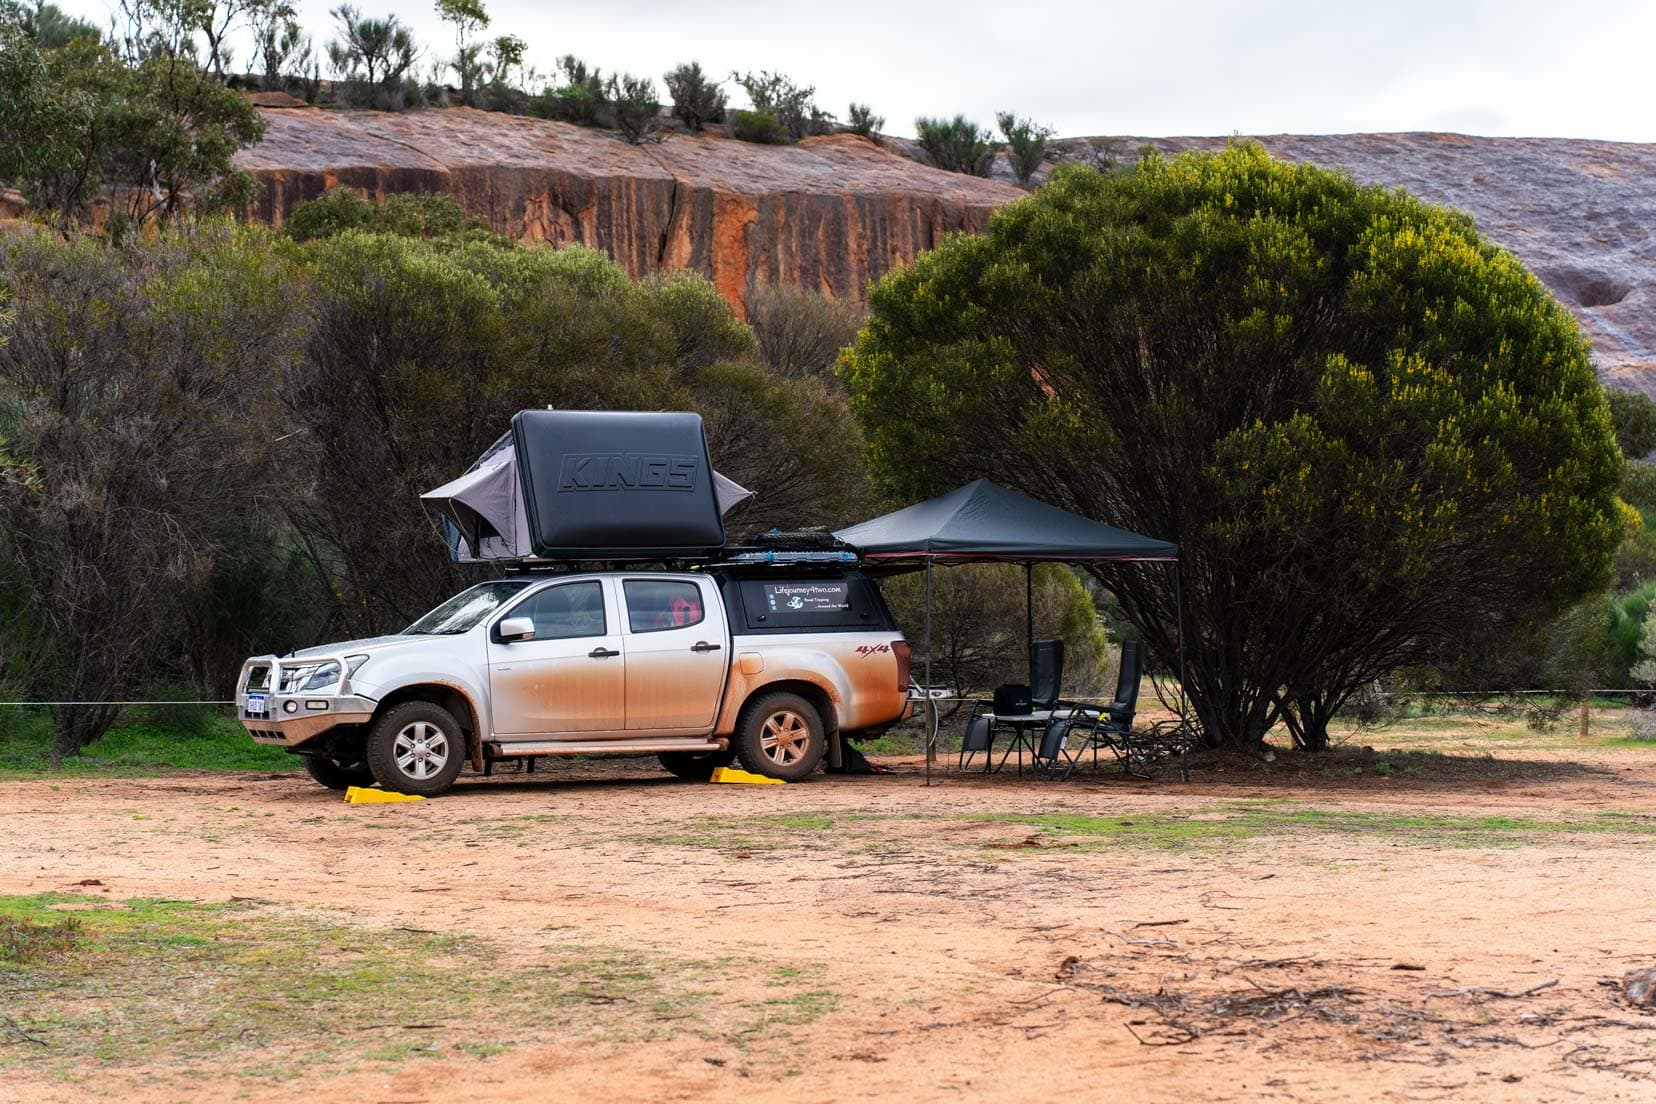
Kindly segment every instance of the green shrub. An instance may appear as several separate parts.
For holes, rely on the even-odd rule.
[[[1027,118],[1021,119],[1008,112],[997,114],[997,123],[1005,140],[1010,164],[1019,183],[1026,186],[1045,160],[1052,129],[1034,123]]]
[[[145,687],[140,698],[153,702],[162,703],[133,708],[133,719],[167,732],[190,736],[201,736],[216,731],[224,715],[224,708],[204,703],[200,688],[185,683],[173,682],[162,682]]]
[[[872,140],[878,140],[878,135],[886,121],[884,116],[876,115],[869,105],[852,102],[848,109],[849,129],[853,132]]]
[[[834,118],[819,109],[812,100],[815,87],[798,85],[785,75],[768,71],[759,71],[742,74],[733,73],[732,78],[749,96],[754,114],[771,114],[780,125],[788,140],[796,142],[808,136],[827,132]],[[746,139],[752,141],[773,141],[762,137]]]
[[[541,117],[583,126],[607,126],[613,124],[613,114],[607,92],[607,86],[598,67],[591,68],[573,55],[563,55],[556,65],[565,82],[561,85],[549,86],[531,101],[531,113]]]
[[[984,177],[988,175],[994,159],[993,136],[960,114],[949,120],[925,117],[916,118],[917,141],[929,162],[935,167],[948,171]]]
[[[934,569],[932,585],[932,683],[966,694],[984,694],[1003,682],[1027,683],[1029,662],[1025,648],[1026,596],[1024,569],[1014,564],[970,564]],[[1074,571],[1064,565],[1038,565],[1034,574],[1034,638],[1065,641],[1063,692],[1069,696],[1095,696],[1107,687],[1110,660],[1107,634],[1094,603]],[[914,678],[924,679],[925,574],[913,573],[888,580],[881,585],[898,623],[914,649]]]
[[[331,237],[348,230],[361,230],[421,238],[435,238],[488,233],[482,220],[470,218],[451,196],[432,193],[395,193],[378,202],[372,202],[350,187],[336,186],[317,199],[300,204],[283,220],[282,233],[296,242]]]
[[[673,105],[673,113],[693,133],[701,133],[709,123],[719,123],[723,121],[726,109],[726,98],[720,82],[710,80],[703,72],[698,62],[693,62],[677,66],[665,75],[665,83]]]
[[[661,106],[651,80],[626,74],[611,77],[605,89],[615,126],[629,143],[637,145],[652,139],[658,131]]]
[[[788,131],[775,114],[769,111],[736,110],[732,120],[732,134],[735,138],[749,142],[763,144],[788,144],[791,139]]]
[[[782,284],[754,289],[747,298],[748,321],[758,345],[760,359],[779,377],[816,377],[838,388],[834,371],[840,352],[853,343],[867,314],[860,304],[850,299],[835,299]]]
[[[1656,451],[1656,402],[1642,393],[1610,385],[1605,391],[1618,444],[1624,456],[1630,459],[1641,459]]]
[[[401,110],[411,106],[410,95],[418,99],[420,86],[409,78],[420,52],[411,29],[393,13],[382,18],[363,17],[351,4],[343,4],[332,12],[338,25],[339,38],[327,44],[327,56],[339,80],[339,94],[345,103],[385,110]]]

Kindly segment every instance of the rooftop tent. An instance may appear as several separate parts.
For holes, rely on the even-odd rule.
[[[1001,487],[986,480],[977,480],[940,496],[836,532],[835,536],[858,549],[868,560],[952,562],[989,561],[1022,562],[1177,561],[1177,546],[1104,524]]]
[[[523,411],[513,418],[512,429],[499,439],[460,477],[420,497],[439,520],[453,560],[467,562],[565,557],[574,558],[659,557],[703,554],[724,544],[723,515],[752,494],[711,469],[698,414],[570,411]]]

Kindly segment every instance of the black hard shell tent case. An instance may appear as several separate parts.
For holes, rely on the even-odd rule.
[[[512,431],[532,550],[536,556],[548,558],[661,557],[702,556],[725,545],[725,533],[700,415],[692,413],[524,410],[513,417]]]

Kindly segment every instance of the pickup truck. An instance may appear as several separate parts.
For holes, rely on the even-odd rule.
[[[253,740],[296,752],[315,781],[334,789],[377,782],[386,789],[432,797],[450,788],[465,765],[487,773],[497,761],[561,755],[652,754],[675,776],[700,779],[736,758],[748,771],[793,782],[815,771],[836,733],[880,731],[906,715],[911,654],[873,580],[852,567],[799,567],[719,567],[693,571],[521,572],[478,584],[456,595],[398,634],[248,659],[237,682],[236,712]]]

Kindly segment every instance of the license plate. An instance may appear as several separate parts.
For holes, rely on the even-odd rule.
[[[246,708],[249,713],[256,713],[263,714],[266,710],[266,697],[261,694],[248,694],[246,700]]]

